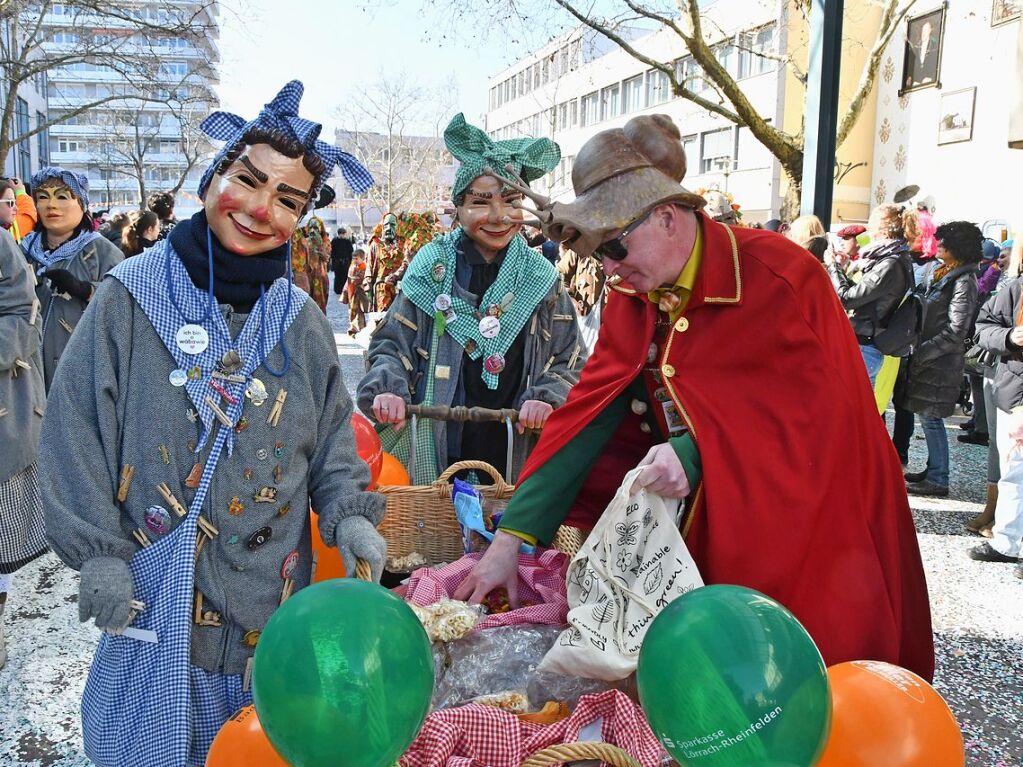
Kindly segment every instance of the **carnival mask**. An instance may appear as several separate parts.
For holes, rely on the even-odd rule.
[[[58,181],[45,183],[34,190],[33,197],[41,223],[49,237],[55,240],[67,238],[80,224],[84,216],[84,210],[81,202],[71,189]]]
[[[523,195],[518,191],[507,187],[497,179],[487,174],[473,180],[465,190],[462,204],[457,207],[457,217],[462,229],[470,239],[484,250],[497,252],[505,248],[522,227],[523,216],[520,204]]]
[[[210,229],[226,249],[241,256],[257,255],[281,246],[290,239],[310,200],[310,191],[314,183],[313,175],[304,167],[302,157],[290,158],[274,149],[268,144],[259,143],[245,147],[238,158],[221,174],[213,175],[204,203]]]
[[[385,242],[392,243],[397,239],[397,226],[398,222],[397,217],[393,214],[387,214],[383,220],[382,229],[382,235]]]

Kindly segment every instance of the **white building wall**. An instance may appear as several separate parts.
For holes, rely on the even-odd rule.
[[[872,171],[872,204],[890,201],[895,191],[908,184],[920,185],[922,194],[935,197],[937,221],[969,220],[977,223],[1007,221],[1017,229],[1023,225],[1023,209],[1019,181],[1023,174],[1023,152],[1008,148],[1011,104],[1015,89],[1023,74],[1015,57],[1020,20],[991,27],[992,0],[954,0],[947,9],[939,86],[898,94],[902,73],[906,24],[891,42],[883,60],[878,81],[878,104]],[[937,144],[942,94],[976,87],[972,140],[957,143]],[[936,5],[918,5],[913,14],[929,13]],[[996,237],[999,226],[993,225],[988,233]]]
[[[547,135],[559,143],[564,161],[554,173],[537,183],[558,199],[572,199],[571,168],[576,153],[587,140],[599,131],[620,127],[637,114],[669,114],[686,138],[688,169],[684,184],[688,189],[717,188],[732,193],[750,221],[762,221],[776,215],[781,203],[779,188],[780,168],[771,155],[748,131],[690,102],[667,93],[663,103],[651,103],[650,97],[660,100],[656,86],[657,72],[588,30],[575,30],[490,79],[490,108],[486,117],[486,130],[495,138]],[[703,8],[705,30],[721,30],[707,37],[733,42],[737,33],[773,25],[775,45],[778,39],[777,20],[779,9],[774,1],[720,0]],[[766,72],[741,79],[742,88],[758,112],[780,123],[782,112],[782,78],[771,61]],[[668,29],[638,36],[633,34],[632,44],[643,54],[658,62],[676,62],[687,54],[681,40]],[[550,83],[498,104],[494,92],[505,82],[553,55]],[[722,129],[730,130],[731,164],[713,165],[704,162],[709,134]],[[643,83],[641,107],[622,112],[624,85],[638,75]],[[575,69],[554,78],[559,51],[580,41]],[[601,91],[618,84],[618,113],[611,116],[599,115]],[[597,92],[598,120],[591,122],[583,119],[586,96]],[[732,50],[730,71],[736,77],[739,51]],[[561,107],[569,104],[568,125],[562,125]],[[552,130],[550,109],[557,108]],[[573,124],[571,117],[572,104],[578,116]]]

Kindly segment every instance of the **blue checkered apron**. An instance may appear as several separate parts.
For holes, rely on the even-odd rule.
[[[177,767],[203,763],[207,749],[222,724],[237,708],[251,700],[238,675],[217,674],[190,665],[190,645],[197,518],[202,509],[220,454],[233,446],[234,430],[219,425],[205,401],[213,368],[227,350],[235,348],[244,362],[240,372],[248,379],[279,342],[309,296],[282,279],[275,282],[252,311],[234,343],[222,314],[215,308],[202,323],[209,336],[209,347],[199,355],[187,355],[175,344],[177,330],[187,322],[182,313],[195,320],[204,313],[208,295],[195,288],[167,239],[142,255],[123,262],[110,273],[128,289],[181,369],[200,368],[203,377],[186,382],[186,391],[203,421],[203,444],[214,434],[211,450],[189,512],[171,533],[137,552],[130,563],[137,598],[146,604],[131,626],[155,632],[159,641],[153,644],[122,636],[102,635],[84,690],[82,713],[86,754],[100,767]],[[223,408],[234,425],[243,410],[245,383],[223,384],[238,401]],[[172,287],[181,313],[169,299]]]

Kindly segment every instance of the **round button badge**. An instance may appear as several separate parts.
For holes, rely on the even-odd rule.
[[[179,349],[183,352],[190,355],[197,355],[202,353],[208,348],[209,342],[209,336],[207,331],[202,326],[194,324],[186,324],[179,328],[176,334],[176,342]]]
[[[172,386],[177,387],[183,387],[188,379],[186,371],[182,369],[173,369],[169,375],[169,381]]]
[[[487,315],[483,317],[479,322],[479,332],[484,338],[491,339],[495,338],[500,333],[501,325],[500,320],[496,317]]]
[[[446,312],[451,308],[452,304],[451,296],[447,294],[439,294],[436,298],[434,304],[435,311]]]

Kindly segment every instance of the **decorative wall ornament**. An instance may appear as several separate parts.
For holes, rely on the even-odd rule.
[[[883,178],[878,183],[874,195],[875,203],[878,205],[882,204],[885,200],[887,195],[887,186]]]
[[[901,172],[905,168],[907,160],[907,154],[904,145],[900,144],[894,158],[894,165],[896,169]]]
[[[895,66],[892,57],[889,55],[886,59],[883,67],[882,74],[885,83],[890,83],[895,74]]]
[[[882,143],[886,144],[890,138],[892,126],[890,121],[886,116],[882,121],[879,130],[879,137]]]
[[[898,104],[900,109],[904,111],[908,108],[909,101],[909,97],[906,95],[900,95],[898,99]]]

